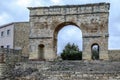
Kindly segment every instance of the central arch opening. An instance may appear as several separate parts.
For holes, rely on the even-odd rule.
[[[82,32],[78,26],[73,24],[68,24],[70,25],[65,25],[59,26],[56,30],[55,34],[54,35],[54,45],[55,51],[58,56],[60,56],[63,51],[63,50],[68,43],[70,43],[72,46],[73,43],[78,46],[79,50],[82,51],[83,49],[82,50],[83,46],[82,37]]]
[[[68,43],[72,44],[75,43],[73,44],[78,45],[80,51],[82,51],[82,34],[81,30],[77,27],[73,25],[68,25],[66,26],[65,26],[58,32],[57,41],[58,39],[57,44],[57,53],[59,56],[62,52],[64,48]]]

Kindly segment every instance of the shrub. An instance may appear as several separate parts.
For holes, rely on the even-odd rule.
[[[72,46],[69,42],[65,47],[65,48],[61,54],[61,58],[64,60],[82,60],[82,51],[79,51],[79,50],[78,46],[73,43]]]

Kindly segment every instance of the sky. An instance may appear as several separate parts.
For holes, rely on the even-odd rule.
[[[110,7],[109,24],[109,49],[120,49],[120,7],[119,3],[120,5],[120,0],[1,0],[0,3],[0,25],[7,24],[13,22],[20,22],[29,21],[29,9],[28,11],[27,7],[38,7],[43,6],[60,5],[77,5],[91,3],[108,2],[110,3]],[[60,45],[66,43],[63,41],[66,41],[71,40],[69,41],[74,42],[79,45],[81,44],[77,41],[81,39],[77,37],[73,38],[75,39],[68,38],[66,39],[66,36],[71,36],[71,34],[76,35],[76,34],[80,34],[79,28],[78,30],[76,27],[70,26],[72,27],[65,27],[61,30],[60,31],[58,35],[59,40],[60,39],[58,43],[59,47],[58,46],[59,52],[63,47],[65,45]],[[65,34],[63,37],[64,32]],[[65,38],[66,40],[64,40]]]

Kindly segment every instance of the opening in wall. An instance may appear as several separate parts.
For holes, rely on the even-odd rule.
[[[39,60],[44,60],[44,47],[46,47],[42,44],[38,45],[38,52]]]
[[[92,45],[91,48],[92,57],[90,57],[94,60],[99,60],[99,49],[100,49],[98,44],[96,43]]]

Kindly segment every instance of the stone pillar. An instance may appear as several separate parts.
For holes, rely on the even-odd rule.
[[[101,50],[99,55],[101,60],[109,60],[108,53],[108,35],[107,37],[103,37],[103,40],[101,46]]]
[[[88,38],[85,38],[83,35],[83,48],[82,59],[85,60],[91,60],[91,50],[89,44],[90,44],[88,40]]]

